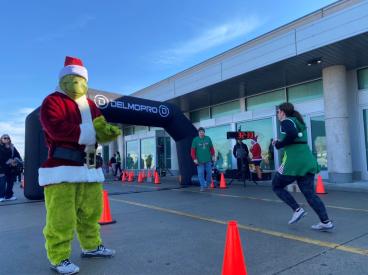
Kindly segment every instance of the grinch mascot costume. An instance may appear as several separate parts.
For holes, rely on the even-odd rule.
[[[48,258],[54,270],[60,274],[74,274],[79,272],[79,267],[69,261],[71,253],[71,244],[76,230],[82,251],[82,257],[112,257],[116,252],[103,246],[100,236],[100,227],[98,223],[102,210],[102,183],[104,179],[102,169],[95,166],[97,143],[105,143],[115,140],[121,133],[120,129],[107,123],[105,119],[93,101],[86,97],[87,91],[88,72],[79,58],[66,57],[65,64],[59,75],[59,85],[56,91],[45,98],[41,106],[40,119],[48,147],[48,157],[39,170],[39,185],[44,186],[45,202],[47,213],[45,227],[43,231],[46,241],[45,245]]]

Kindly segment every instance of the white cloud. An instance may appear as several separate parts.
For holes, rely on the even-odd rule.
[[[2,115],[0,121],[0,135],[4,134],[8,134],[11,138],[12,142],[20,153],[23,158],[24,154],[25,132],[25,120],[28,114],[32,112],[35,108],[22,108],[7,114],[6,116]],[[5,116],[7,120],[2,120]]]
[[[257,17],[253,16],[246,19],[231,21],[203,31],[200,35],[189,40],[178,44],[171,48],[163,51],[159,53],[156,62],[162,64],[176,64],[184,60],[189,57],[212,48],[231,41],[232,40],[248,34],[261,25],[261,20]]]

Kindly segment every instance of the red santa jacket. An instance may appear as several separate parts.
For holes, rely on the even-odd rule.
[[[89,169],[84,165],[68,160],[56,159],[52,157],[53,152],[56,147],[62,147],[77,150],[83,152],[86,145],[96,145],[96,135],[93,124],[93,119],[102,115],[93,101],[84,96],[74,100],[62,92],[54,92],[45,98],[42,104],[40,112],[40,121],[45,134],[46,141],[49,151],[48,158],[41,166],[39,170],[39,183],[41,186],[66,182],[99,182],[104,180],[104,176],[101,168],[95,169],[96,168]]]
[[[260,145],[256,142],[255,142],[251,148],[250,150],[252,154],[252,160],[254,161],[258,161],[262,160],[262,158],[261,153],[262,153]]]

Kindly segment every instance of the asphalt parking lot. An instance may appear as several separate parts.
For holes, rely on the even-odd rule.
[[[269,186],[257,186],[249,183],[245,189],[241,183],[235,183],[225,190],[215,189],[200,193],[198,187],[181,188],[173,179],[162,179],[162,185],[113,182],[105,183],[105,190],[108,190],[111,213],[117,224],[102,226],[102,235],[105,246],[117,249],[117,255],[111,259],[81,259],[78,242],[74,240],[71,260],[81,267],[81,274],[221,274],[226,232],[227,221],[234,220],[238,221],[239,228],[248,274],[368,274],[368,193],[332,191],[323,197],[328,211],[336,226],[332,232],[315,232],[309,227],[318,221],[317,217],[310,207],[305,205],[308,215],[295,225],[286,224],[292,213],[290,209],[278,200]],[[55,274],[50,270],[46,256],[42,231],[45,221],[45,209],[42,201],[28,201],[21,197],[21,189],[15,186],[19,200],[0,204],[1,225],[0,230],[1,247],[0,274]],[[305,200],[300,193],[294,193],[298,201],[305,204]]]

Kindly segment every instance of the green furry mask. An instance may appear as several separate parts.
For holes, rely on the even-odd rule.
[[[75,100],[79,98],[87,93],[88,89],[87,81],[83,77],[75,75],[66,75],[59,81],[59,85],[64,92],[71,98]]]

